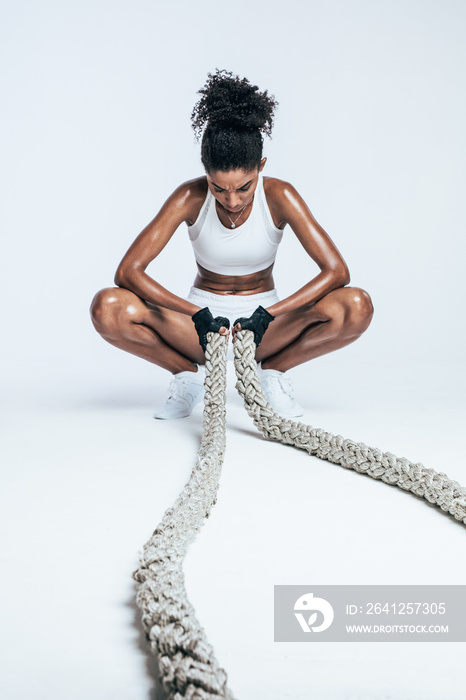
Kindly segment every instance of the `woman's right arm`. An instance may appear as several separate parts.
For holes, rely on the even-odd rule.
[[[159,212],[137,237],[124,256],[117,269],[114,280],[116,285],[130,290],[145,301],[192,316],[201,308],[170,292],[147,274],[145,270],[149,263],[161,252],[181,223],[195,220],[205,198],[199,179],[184,183],[174,191],[164,204]]]

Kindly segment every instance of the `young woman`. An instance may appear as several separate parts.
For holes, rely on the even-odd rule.
[[[373,308],[369,294],[362,289],[348,286],[350,279],[348,268],[334,243],[314,218],[302,198],[290,183],[263,175],[266,159],[262,156],[263,134],[270,136],[276,102],[272,96],[229,72],[217,70],[215,74],[210,74],[191,116],[197,137],[202,133],[201,158],[206,175],[181,184],[166,201],[159,212],[134,241],[120,263],[115,276],[116,288],[100,290],[91,304],[91,316],[96,329],[108,342],[168,370],[173,376],[166,404],[154,416],[165,419],[187,416],[203,397],[205,333],[210,329],[229,335],[230,320],[233,334],[242,327],[255,330],[260,377],[267,398],[278,413],[293,417],[302,415],[303,411],[293,397],[292,387],[285,373],[293,367],[352,343],[366,330],[372,318]],[[146,267],[160,253],[183,221],[187,226],[197,265],[197,275],[186,299],[178,297],[146,274]],[[319,274],[287,298],[279,300],[272,275],[276,253],[287,223],[300,242],[304,252],[319,265]]]

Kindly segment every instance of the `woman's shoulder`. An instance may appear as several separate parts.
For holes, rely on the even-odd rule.
[[[204,200],[207,194],[208,190],[207,180],[206,175],[183,182],[179,185],[173,193],[173,196],[181,200],[185,199],[188,200],[197,200],[201,199]]]
[[[186,213],[186,221],[188,225],[196,220],[208,193],[207,176],[202,176],[184,182],[176,188],[172,196],[176,203],[183,207]]]
[[[287,213],[291,202],[297,193],[294,187],[290,182],[273,177],[263,176],[263,183],[264,193],[273,220],[276,227],[283,229],[288,219]]]
[[[263,176],[264,191],[267,197],[274,197],[279,198],[283,196],[288,192],[292,191],[294,192],[296,191],[292,184],[289,182],[275,177]]]

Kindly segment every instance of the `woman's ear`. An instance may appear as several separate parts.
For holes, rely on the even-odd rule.
[[[259,171],[260,173],[263,169],[266,163],[267,159],[265,156],[263,159],[262,157],[260,164]]]

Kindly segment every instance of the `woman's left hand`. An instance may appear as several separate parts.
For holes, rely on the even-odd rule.
[[[233,339],[234,341],[236,332],[243,330],[252,330],[254,333],[254,340],[257,348],[259,346],[265,332],[270,322],[274,320],[275,316],[272,315],[263,307],[259,305],[250,317],[242,317],[237,319],[232,326]]]

